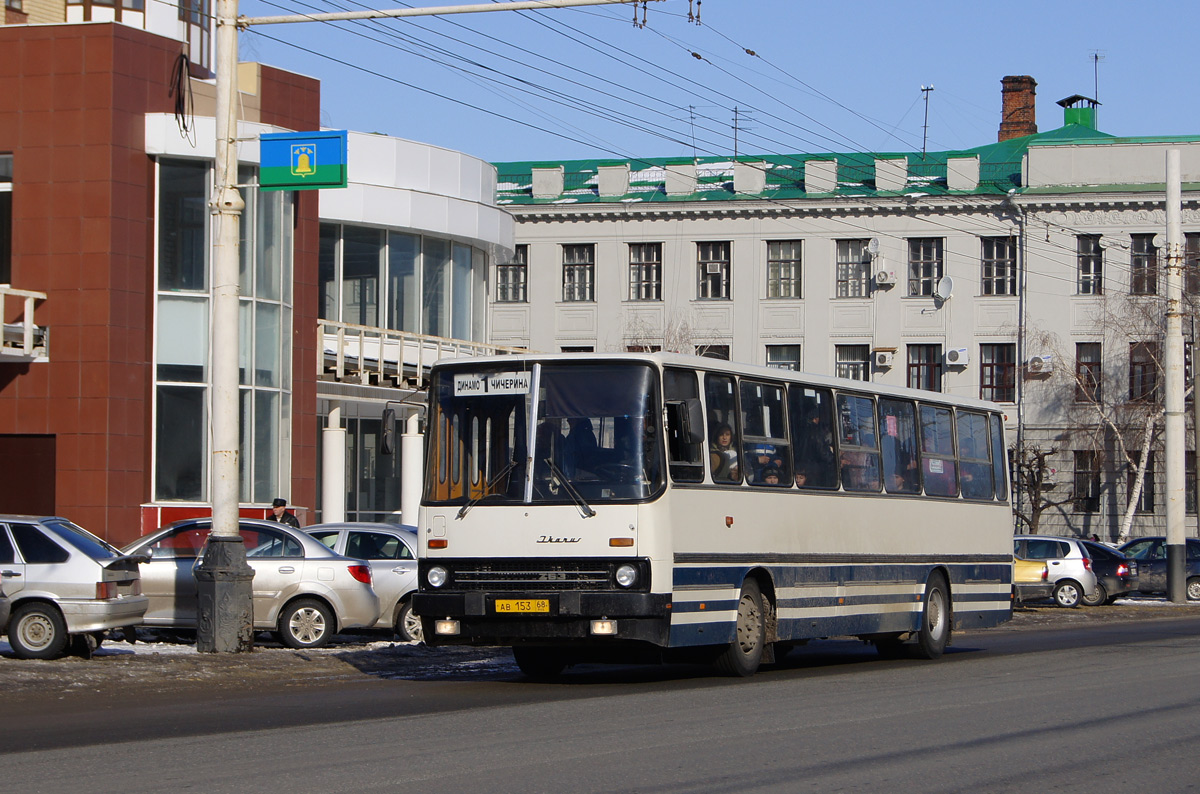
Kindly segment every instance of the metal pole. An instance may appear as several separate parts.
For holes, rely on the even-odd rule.
[[[1173,149],[1166,153],[1166,200],[1167,234],[1166,279],[1167,286],[1165,430],[1167,478],[1167,583],[1168,597],[1171,601],[1182,602],[1186,600],[1185,542],[1185,488],[1184,343],[1182,332],[1181,175],[1179,150]]]
[[[212,313],[211,468],[213,525],[202,563],[197,567],[198,601],[197,650],[204,652],[236,652],[252,650],[253,636],[251,585],[253,572],[246,562],[245,550],[239,531],[240,476],[239,453],[239,245],[240,217],[245,205],[237,187],[237,0],[218,0],[216,24],[216,123],[215,184],[210,209],[216,227],[212,272]]]

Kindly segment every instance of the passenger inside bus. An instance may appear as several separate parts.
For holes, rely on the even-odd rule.
[[[710,461],[713,479],[719,481],[735,481],[740,479],[738,454],[734,444],[732,427],[727,422],[719,425],[711,432],[710,437],[714,440],[710,447]]]

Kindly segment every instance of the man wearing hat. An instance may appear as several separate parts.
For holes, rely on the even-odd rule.
[[[273,500],[272,515],[266,520],[282,523],[299,529],[300,525],[298,519],[291,513],[286,510],[287,502],[284,498],[276,498]]]

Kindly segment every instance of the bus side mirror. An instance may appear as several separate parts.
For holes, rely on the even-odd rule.
[[[393,454],[395,445],[395,432],[396,414],[394,409],[386,407],[383,412],[381,422],[381,429],[379,441],[379,453],[383,455],[389,455]]]

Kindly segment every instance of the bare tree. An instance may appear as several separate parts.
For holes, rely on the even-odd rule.
[[[1052,510],[1072,502],[1075,495],[1070,491],[1060,490],[1056,475],[1057,470],[1050,465],[1051,460],[1060,450],[1055,446],[1044,447],[1037,444],[1014,445],[1012,449],[1014,454],[1015,474],[1015,487],[1020,491],[1022,498],[1017,500],[1015,511],[1021,527],[1029,534],[1037,534],[1040,528],[1042,515],[1048,510]]]

